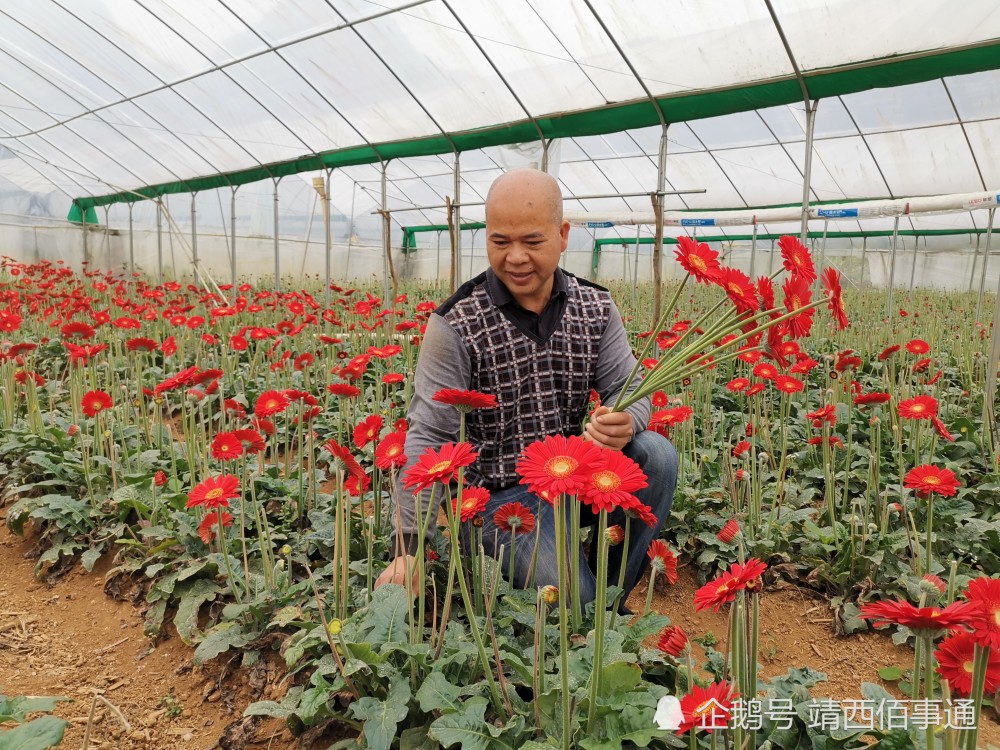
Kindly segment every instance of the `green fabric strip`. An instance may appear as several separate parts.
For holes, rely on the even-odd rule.
[[[75,199],[74,204],[81,208],[147,199],[170,193],[186,193],[239,185],[304,172],[378,162],[389,159],[450,153],[453,149],[443,134],[428,137],[340,149],[255,168],[144,187],[136,190]],[[821,99],[882,87],[897,86],[1000,68],[1000,40],[974,48],[931,54],[917,58],[884,58],[858,68],[844,67],[804,72],[810,97]],[[681,122],[786,104],[802,100],[797,80],[790,78],[750,83],[736,87],[685,93],[661,97],[658,101],[668,122]],[[546,138],[595,135],[655,125],[660,123],[655,110],[648,101],[608,104],[597,109],[539,118],[537,124]],[[451,134],[452,140],[460,151],[512,143],[536,141],[538,133],[531,121],[520,121]]]

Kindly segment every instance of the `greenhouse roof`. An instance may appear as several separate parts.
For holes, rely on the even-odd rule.
[[[462,201],[480,201],[490,180],[531,148],[507,146],[552,138],[552,159],[567,196],[655,190],[661,115],[670,124],[667,190],[705,189],[705,194],[667,196],[665,208],[743,207],[800,201],[806,128],[802,86],[818,104],[810,200],[892,197],[981,190],[1000,185],[1000,9],[993,0],[970,0],[959,5],[943,0],[772,0],[773,18],[764,0],[513,0],[501,3],[484,0],[286,0],[282,2],[215,0],[11,0],[0,9],[3,71],[0,81],[0,179],[37,192],[59,190],[84,208],[164,193],[202,191],[335,167],[338,178],[373,195],[381,161],[389,160],[390,206],[432,206],[452,193],[452,153],[461,151]],[[649,209],[648,197],[588,199],[568,206],[577,210]],[[443,223],[444,211],[428,208],[402,223]],[[958,225],[977,226],[967,214]]]

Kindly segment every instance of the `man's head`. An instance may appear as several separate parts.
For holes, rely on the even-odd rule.
[[[495,180],[488,193],[486,203],[486,228],[488,257],[492,269],[509,290],[516,301],[527,309],[540,312],[551,293],[553,276],[568,242],[569,224],[562,219],[562,198],[557,181],[546,173],[531,169],[520,169],[506,173]]]

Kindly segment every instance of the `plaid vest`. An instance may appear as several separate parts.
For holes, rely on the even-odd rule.
[[[567,304],[562,320],[548,340],[541,344],[531,339],[506,319],[489,297],[484,284],[476,285],[470,295],[454,304],[443,316],[464,342],[471,364],[471,389],[496,396],[498,408],[473,410],[466,417],[466,439],[479,453],[479,459],[466,470],[467,481],[495,490],[519,484],[520,479],[515,470],[520,454],[530,444],[552,434],[580,434],[596,372],[600,341],[608,325],[611,307],[609,292],[582,283],[567,273]]]

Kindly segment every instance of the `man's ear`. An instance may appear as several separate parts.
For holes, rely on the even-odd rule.
[[[561,244],[561,251],[565,251],[567,249],[570,230],[570,224],[568,221],[564,221],[561,226],[560,230]]]

